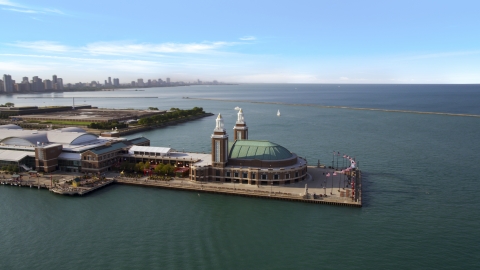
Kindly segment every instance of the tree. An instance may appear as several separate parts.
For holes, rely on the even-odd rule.
[[[160,110],[156,107],[150,107],[147,109],[152,110]]]
[[[4,104],[6,105],[4,106],[9,107],[14,107],[14,103],[8,102]]]
[[[154,172],[157,174],[161,174],[163,169],[164,164],[162,163],[158,164],[154,169]]]
[[[163,174],[171,175],[174,171],[175,168],[170,164],[167,164],[163,166],[162,171]]]

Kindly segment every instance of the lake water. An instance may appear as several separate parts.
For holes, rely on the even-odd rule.
[[[147,269],[151,268],[184,269],[414,269],[475,269],[480,265],[479,198],[478,174],[475,167],[478,163],[480,118],[455,116],[358,110],[305,106],[301,104],[472,114],[480,115],[480,85],[340,85],[244,84],[246,85],[200,86],[144,89],[137,91],[94,92],[0,96],[0,103],[12,102],[17,105],[70,105],[74,96],[77,104],[84,103],[107,108],[128,108],[145,109],[151,106],[161,109],[203,107],[207,112],[222,113],[230,137],[236,118],[235,106],[243,108],[251,139],[265,139],[279,144],[307,159],[312,166],[319,160],[324,164],[332,164],[332,150],[356,157],[364,174],[363,185],[364,207],[360,209],[217,195],[113,185],[85,197],[56,196],[44,190],[0,186],[0,269]],[[196,121],[143,133],[151,142],[152,146],[170,146],[178,150],[206,152],[211,150],[210,137],[215,125],[215,117],[207,117]],[[185,99],[181,97],[232,100],[224,101]],[[262,104],[255,101],[288,103],[284,104]],[[233,100],[248,100],[254,102],[238,102]],[[281,111],[281,117],[276,116],[277,109]]]

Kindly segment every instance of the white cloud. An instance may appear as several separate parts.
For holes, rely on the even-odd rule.
[[[46,41],[35,41],[33,42],[17,42],[13,44],[9,44],[9,45],[22,48],[30,49],[38,51],[59,52],[66,52],[72,50],[68,47],[63,45],[56,42]]]
[[[12,8],[2,8],[2,10],[17,12],[23,13],[38,14],[53,14],[66,15],[65,13],[57,9],[45,8],[39,8],[31,6],[31,7],[26,6],[11,2],[12,1],[6,0],[0,0],[0,6],[14,7]]]
[[[411,60],[420,59],[439,58],[449,57],[460,56],[471,55],[480,54],[480,50],[476,50],[478,51],[466,51],[448,52],[444,52],[428,54],[418,55],[408,58],[406,59]]]
[[[47,71],[52,69],[46,66],[47,65],[37,64],[22,64],[15,61],[16,62],[0,62],[0,70],[3,70],[10,73],[11,72],[22,72],[29,73],[27,72]]]
[[[347,81],[350,79],[347,77],[340,77],[340,80],[343,81]]]
[[[26,9],[10,8],[2,8],[2,10],[12,11],[16,12],[25,13],[45,13],[43,12],[42,12],[34,10]]]
[[[65,13],[57,9],[53,9],[45,8],[43,10],[50,13],[54,13],[62,15],[66,15]]]
[[[256,40],[256,37],[252,36],[245,36],[238,39],[245,41],[249,41]]]
[[[116,42],[101,42],[91,43],[84,46],[75,47],[63,45],[57,42],[47,41],[37,41],[29,42],[17,41],[19,42],[8,44],[8,45],[20,48],[29,49],[36,51],[53,52],[60,53],[69,52],[73,52],[99,56],[99,55],[116,56],[146,56],[163,57],[167,54],[210,54],[220,52],[220,49],[230,46],[238,45],[237,43],[220,41],[216,42],[188,43],[162,43],[158,44],[140,43]]]
[[[7,6],[17,7],[21,7],[21,6],[8,0],[0,0],[0,5]]]
[[[134,55],[154,53],[207,53],[228,46],[233,45],[233,43],[223,42],[213,42],[191,43],[172,43],[150,44],[145,43],[139,44],[119,42],[98,42],[89,44],[81,48],[84,51],[90,54],[97,55],[121,55],[130,54]]]

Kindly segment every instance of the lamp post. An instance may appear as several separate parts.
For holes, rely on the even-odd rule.
[[[331,193],[329,194],[333,195],[333,184],[334,186],[333,179],[334,181],[333,177],[334,179],[333,175],[335,175],[335,171],[332,175],[332,180]]]
[[[335,151],[333,151],[332,160],[332,169],[334,166],[334,161]]]
[[[235,185],[235,179],[232,179],[234,186],[234,190],[236,190]]]
[[[271,187],[271,190],[270,197],[272,194],[273,182],[270,183]]]
[[[326,187],[328,183],[328,178],[330,177],[330,173],[327,173],[326,176],[327,181],[326,179],[325,191],[326,191]],[[332,194],[332,193],[333,192],[329,193]]]

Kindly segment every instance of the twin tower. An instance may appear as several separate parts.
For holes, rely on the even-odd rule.
[[[213,167],[225,167],[228,162],[228,135],[224,127],[224,123],[221,114],[219,114],[216,120],[216,126],[213,133],[211,137],[212,141],[212,163]],[[238,114],[238,118],[234,127],[234,140],[248,140],[248,128],[244,120],[243,112],[240,107]]]

